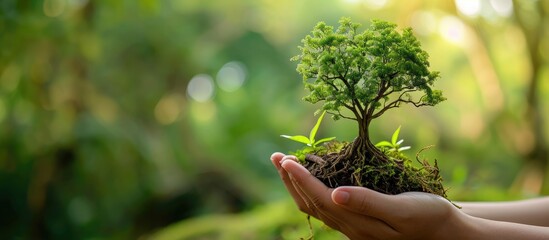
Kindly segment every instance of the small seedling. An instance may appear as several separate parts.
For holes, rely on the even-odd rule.
[[[326,111],[323,111],[321,115],[318,119],[314,127],[312,128],[308,137],[301,135],[290,136],[288,135],[281,135],[281,138],[282,137],[302,143],[306,144],[308,146],[314,148],[312,149],[316,149],[319,144],[333,140],[336,137],[333,137],[323,138],[317,141],[315,140],[316,134],[318,130]]]
[[[393,151],[397,152],[401,152],[407,150],[408,150],[412,147],[408,146],[402,146],[401,148],[401,145],[404,140],[402,139],[398,140],[399,135],[401,127],[399,126],[395,131],[392,136],[391,141],[382,141],[378,142],[375,146],[379,148],[388,152],[393,152]]]
[[[301,135],[290,136],[288,135],[280,135],[282,137],[302,143],[307,145],[305,147],[294,152],[292,152],[297,158],[299,160],[303,163],[307,155],[308,154],[318,152],[322,152],[326,150],[319,144],[331,141],[335,139],[335,137],[331,137],[323,138],[317,141],[315,138],[318,131],[319,127],[326,112],[327,111],[323,111],[321,115],[318,119],[314,127],[312,128],[308,137]]]

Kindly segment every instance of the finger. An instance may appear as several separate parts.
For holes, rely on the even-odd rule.
[[[280,162],[285,155],[284,154],[279,152],[276,152],[272,154],[270,158],[273,165],[278,169],[281,169]]]
[[[281,164],[282,168],[286,170],[291,177],[291,179],[294,183],[294,186],[300,190],[301,195],[307,199],[310,206],[321,210],[325,208],[327,204],[333,204],[330,198],[331,192],[332,190],[326,186],[319,180],[315,177],[311,175],[311,173],[300,164],[294,161],[283,161]]]
[[[315,201],[310,198],[302,189],[293,178],[290,174],[290,178],[292,181],[292,183],[297,193],[300,195],[304,202],[307,208],[308,212],[308,214],[322,221],[327,225],[331,227],[331,228],[338,229],[338,226],[334,223],[338,222],[333,220],[336,218],[332,216],[333,214],[328,209],[324,208],[321,209],[317,208],[318,204],[315,205]]]
[[[290,181],[292,185],[296,195],[300,197],[301,202],[298,204],[299,210],[305,213],[318,219],[322,219],[321,213],[315,208],[314,204],[312,204],[308,196],[302,191],[300,187],[293,179],[291,175],[289,175]]]
[[[362,187],[340,187],[333,190],[331,197],[333,202],[351,211],[377,218],[390,224],[394,216],[400,212],[404,211],[403,207],[407,207],[402,202],[396,202],[395,196],[380,193],[370,189]]]
[[[307,194],[303,187],[299,185],[297,180],[293,175],[289,174],[289,176],[296,192],[300,195],[303,201],[306,206],[307,211],[301,210],[322,221],[327,225],[334,229],[340,229],[338,222],[339,216],[334,216],[334,215],[330,208],[335,207],[335,204],[331,203],[329,199],[331,189],[328,188],[316,178],[311,175],[308,170],[304,168],[298,163],[297,164],[297,159],[286,160],[293,162],[292,164],[296,164],[296,166],[301,166],[302,174],[306,174],[310,176],[309,180],[319,181],[320,186],[330,191],[326,192],[327,193],[312,196],[311,194]],[[320,202],[321,195],[325,198],[324,202],[328,203],[332,206],[328,207],[325,204]],[[284,166],[288,164],[283,163]]]
[[[282,180],[285,187],[290,194],[297,206],[299,210],[307,214],[315,216],[313,211],[309,208],[307,204],[303,198],[298,192],[292,182],[289,175],[285,169],[281,167],[280,162],[288,160],[295,158],[294,156],[286,156],[281,153],[275,153],[271,156],[271,160],[275,166],[278,170],[279,175]]]
[[[333,189],[327,187],[319,180],[310,174],[310,172],[297,162],[289,161],[283,161],[281,165],[288,172],[296,190],[303,198],[311,210],[315,213],[316,217],[332,228],[339,230],[345,230],[345,232],[350,232],[354,231],[357,223],[361,223],[360,231],[374,236],[394,236],[396,232],[393,228],[383,221],[377,218],[352,211],[335,204],[331,198]],[[378,239],[383,239],[383,237],[379,237]]]

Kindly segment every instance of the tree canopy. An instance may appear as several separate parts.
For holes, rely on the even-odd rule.
[[[433,84],[440,77],[438,72],[429,70],[428,54],[421,47],[419,42],[413,34],[411,28],[404,29],[399,34],[396,24],[379,20],[372,20],[369,28],[360,33],[358,29],[361,25],[357,23],[353,23],[350,18],[341,18],[339,27],[334,31],[333,27],[321,22],[316,25],[311,33],[302,40],[303,46],[299,47],[302,53],[291,59],[299,62],[297,70],[303,77],[304,85],[311,93],[303,98],[310,103],[325,102],[320,110],[325,110],[332,114],[335,119],[344,118],[353,119],[366,126],[374,119],[380,116],[387,110],[398,107],[403,103],[412,104],[417,107],[424,106],[433,106],[444,100],[441,91],[432,89]],[[348,109],[352,112],[354,116],[348,116],[341,112],[342,107]],[[420,97],[412,92],[424,92]]]

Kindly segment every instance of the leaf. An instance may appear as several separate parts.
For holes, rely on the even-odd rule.
[[[395,131],[392,136],[392,137],[391,141],[394,146],[398,145],[397,144],[397,142],[400,131],[401,126],[399,126]]]
[[[323,111],[321,115],[318,119],[316,124],[313,128],[310,133],[309,140],[312,143],[316,142],[315,141],[315,137],[323,118],[326,112],[327,111]]]
[[[310,146],[311,145],[311,141],[306,137],[302,135],[291,136],[287,135],[281,135],[281,137],[287,138],[291,140],[292,140],[306,144]]]
[[[403,146],[405,147],[401,147],[397,150],[400,152],[403,151],[408,150],[412,147],[409,146]]]
[[[324,142],[327,142],[332,140],[336,138],[337,137],[327,137],[329,138],[325,138],[318,140],[320,141],[314,142],[313,147],[315,147],[320,144]]]
[[[374,146],[379,147],[393,147],[393,144],[387,141],[382,141],[378,143]]]

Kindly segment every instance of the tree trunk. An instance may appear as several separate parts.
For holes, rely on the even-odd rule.
[[[359,121],[358,127],[359,129],[359,136],[354,140],[351,154],[356,154],[360,156],[366,161],[386,161],[386,156],[371,142],[369,134],[369,129],[370,121]]]

